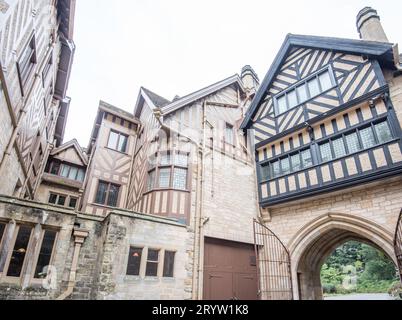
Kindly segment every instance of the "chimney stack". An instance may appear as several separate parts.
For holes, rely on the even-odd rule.
[[[389,42],[389,41],[385,33],[380,21],[380,17],[378,15],[376,10],[370,7],[365,7],[358,13],[357,18],[357,27],[359,35],[362,40],[374,41],[383,42]]]
[[[242,68],[241,75],[241,79],[245,88],[249,93],[250,94],[255,94],[259,87],[259,79],[257,75],[253,69],[250,65],[247,65]]]

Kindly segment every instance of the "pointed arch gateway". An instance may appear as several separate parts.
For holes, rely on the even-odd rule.
[[[400,279],[402,283],[402,209],[398,220],[395,234],[394,245],[395,254],[397,261],[400,278]]]
[[[336,213],[329,213],[315,219],[306,225],[290,240],[288,248],[291,256],[293,284],[297,290],[294,290],[294,296],[301,300],[319,300],[323,299],[320,275],[320,271],[323,264],[330,254],[339,246],[346,242],[353,240],[366,243],[377,248],[383,252],[396,264],[393,242],[394,237],[393,233],[372,221],[356,216],[348,214]]]

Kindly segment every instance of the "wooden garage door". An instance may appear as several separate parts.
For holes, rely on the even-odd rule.
[[[204,300],[257,300],[257,274],[255,254],[253,245],[226,241],[215,239],[207,238],[205,242],[204,277]]]

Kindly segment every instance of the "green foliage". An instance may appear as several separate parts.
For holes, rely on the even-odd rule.
[[[384,293],[389,291],[392,285],[396,287],[395,282],[398,278],[395,266],[391,260],[382,252],[368,245],[354,241],[350,241],[336,249],[323,266],[321,270],[321,282],[323,286],[324,294],[374,293]],[[398,286],[393,292],[398,292],[399,288]]]

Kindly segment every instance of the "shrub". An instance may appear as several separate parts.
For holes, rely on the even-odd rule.
[[[333,284],[323,284],[323,290],[324,294],[335,294],[336,292],[336,286]]]

